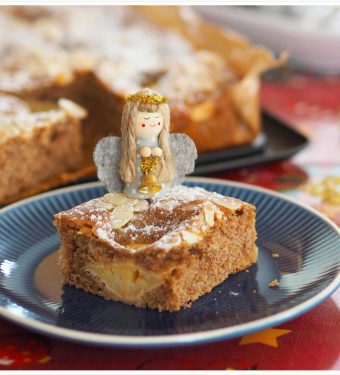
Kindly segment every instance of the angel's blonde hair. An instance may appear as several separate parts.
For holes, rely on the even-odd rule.
[[[155,104],[148,104],[137,102],[139,101],[128,100],[124,106],[121,123],[122,149],[120,165],[120,173],[121,177],[124,182],[131,182],[135,181],[136,175],[135,163],[136,159],[136,137],[135,133],[136,125],[136,120],[138,112],[159,112],[163,118],[163,127],[158,137],[159,141],[159,145],[163,152],[161,159],[157,177],[160,182],[169,182],[173,180],[174,176],[174,164],[169,142],[170,120],[170,111],[167,103]],[[149,95],[159,95],[158,93],[148,89],[143,89],[136,94]]]

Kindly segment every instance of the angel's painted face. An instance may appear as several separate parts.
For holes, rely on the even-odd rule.
[[[147,139],[155,137],[159,135],[163,127],[163,118],[160,112],[138,112],[136,122],[136,127],[135,131],[136,137],[140,138]]]

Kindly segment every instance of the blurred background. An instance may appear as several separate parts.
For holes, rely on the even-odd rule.
[[[340,5],[328,6],[292,5],[272,6],[223,6],[219,7],[207,6],[197,7],[196,11],[207,20],[224,28],[230,29],[247,36],[253,43],[265,45],[277,54],[284,50],[289,51],[289,59],[283,67],[263,74],[262,78],[261,101],[262,110],[274,114],[286,124],[304,134],[309,140],[309,145],[293,157],[282,162],[251,169],[243,168],[223,176],[227,178],[256,183],[268,187],[282,190],[313,205],[340,224],[340,49]]]
[[[340,72],[340,5],[328,6],[286,5],[282,6],[222,6],[218,7],[208,6],[197,7],[198,12],[211,21],[246,35],[255,43],[264,44],[277,53],[286,50],[290,53],[289,65],[299,70],[323,74],[335,74]]]

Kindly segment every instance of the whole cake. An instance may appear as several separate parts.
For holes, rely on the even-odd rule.
[[[231,274],[245,269],[257,261],[255,218],[255,207],[247,203],[196,187],[187,187],[180,185],[186,175],[192,171],[197,154],[193,141],[185,134],[169,134],[170,114],[167,99],[148,89],[144,89],[128,97],[122,116],[122,137],[107,137],[101,140],[96,147],[94,157],[97,166],[99,179],[105,183],[109,193],[56,215],[54,222],[61,236],[60,261],[63,283],[77,287],[105,298],[142,307],[156,308],[160,311],[176,311],[183,307],[187,307],[198,298],[226,279]]]
[[[82,125],[83,161],[74,175],[69,174],[69,180],[95,171],[91,156],[93,147],[100,138],[109,134],[120,136],[120,120],[126,94],[148,86],[167,95],[172,109],[172,131],[186,133],[194,140],[200,153],[246,144],[253,141],[260,132],[259,81],[261,72],[282,63],[282,59],[277,61],[265,48],[252,45],[245,39],[233,33],[227,33],[204,22],[188,10],[177,7],[92,7],[28,7],[15,6],[11,7],[0,7],[0,23],[2,27],[0,38],[0,93],[17,96],[25,100],[56,101],[61,98],[67,98],[84,107],[89,112]]]

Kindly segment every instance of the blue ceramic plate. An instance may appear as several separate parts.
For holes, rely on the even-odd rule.
[[[54,191],[19,202],[0,210],[0,314],[7,319],[34,330],[59,337],[90,343],[132,347],[163,346],[189,344],[227,339],[243,335],[275,325],[296,317],[314,307],[330,295],[340,285],[339,265],[340,261],[339,232],[335,225],[317,212],[290,199],[270,191],[242,184],[224,182],[219,180],[192,178],[186,183],[191,186],[200,186],[212,191],[239,198],[256,205],[259,255],[258,263],[246,271],[234,275],[195,302],[190,309],[185,309],[175,313],[161,313],[106,300],[68,286],[61,287],[57,262],[58,236],[51,219],[55,213],[104,194],[104,188],[98,183],[85,184]],[[274,279],[281,281],[278,289],[270,289],[267,284]],[[280,258],[272,258],[271,253],[278,253]]]

